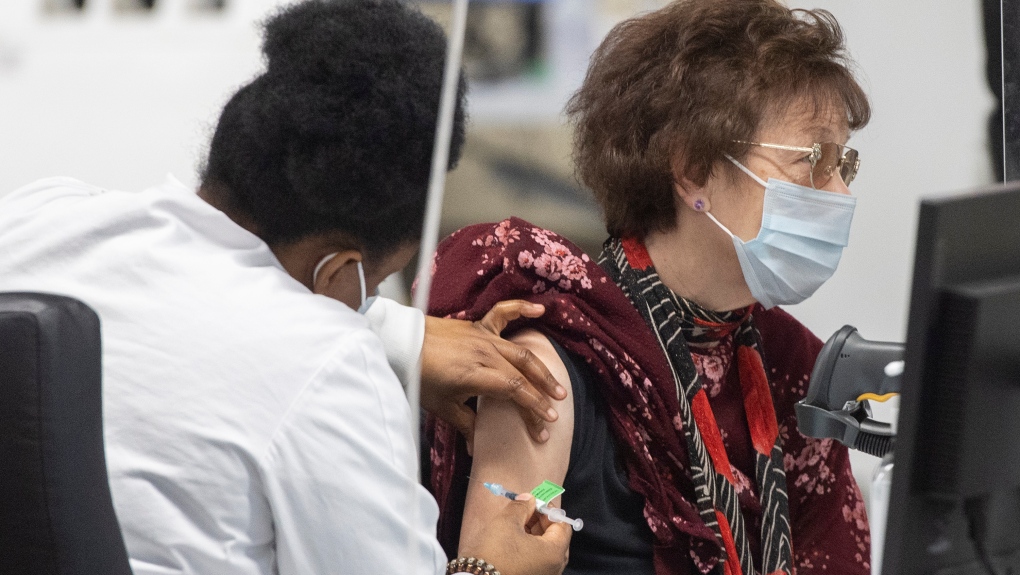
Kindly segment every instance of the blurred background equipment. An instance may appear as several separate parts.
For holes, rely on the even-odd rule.
[[[998,181],[1009,181],[1020,179],[1020,3],[1015,0],[982,0],[984,20],[984,34],[986,54],[986,74],[989,87],[996,98],[996,105],[988,119],[988,139],[995,176]]]

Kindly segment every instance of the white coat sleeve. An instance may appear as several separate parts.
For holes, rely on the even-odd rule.
[[[430,494],[417,482],[418,461],[411,434],[410,413],[403,391],[386,361],[380,343],[365,329],[343,340],[334,355],[305,388],[274,435],[261,461],[263,487],[274,518],[278,575],[309,575],[403,573],[419,575],[445,573],[446,557],[435,536],[439,508]],[[417,519],[412,517],[412,492],[416,492]],[[411,540],[416,558],[410,557]]]
[[[393,300],[378,296],[364,315],[369,322],[370,328],[383,342],[387,358],[393,370],[404,386],[413,370],[419,369],[418,364],[421,355],[425,328],[425,318],[423,313],[416,308],[405,306]]]

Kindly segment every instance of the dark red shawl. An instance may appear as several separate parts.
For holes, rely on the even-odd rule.
[[[428,312],[432,315],[475,320],[481,318],[496,302],[519,297],[547,306],[545,316],[528,323],[592,365],[610,406],[611,429],[621,444],[632,448],[624,453],[631,488],[646,498],[645,514],[656,541],[654,556],[657,574],[709,572],[724,553],[715,532],[703,522],[695,505],[694,486],[683,462],[688,462],[671,368],[654,336],[627,297],[595,262],[564,238],[515,218],[496,224],[482,224],[459,230],[439,247],[433,266],[435,281]],[[797,433],[792,404],[806,392],[807,376],[821,343],[783,311],[758,309],[755,314],[762,335],[780,430],[784,438],[796,568],[829,573],[868,573],[868,534],[860,496],[849,470],[846,449],[828,442],[811,441]],[[463,441],[452,427],[430,417],[425,435],[430,447],[430,485],[442,511],[438,534],[449,554],[455,554],[470,464]],[[800,347],[771,349],[768,342],[785,340],[794,330]],[[642,413],[634,413],[634,405],[640,404]]]

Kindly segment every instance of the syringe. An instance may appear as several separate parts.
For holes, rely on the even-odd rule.
[[[547,504],[538,507],[537,510],[548,517],[549,521],[570,524],[574,531],[580,531],[583,527],[583,520],[579,518],[573,519],[567,517],[564,509],[552,507]],[[485,482],[483,485],[494,495],[505,497],[514,501],[518,494],[505,489],[501,484]]]

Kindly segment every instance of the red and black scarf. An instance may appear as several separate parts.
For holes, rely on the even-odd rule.
[[[792,573],[790,528],[781,440],[751,308],[720,314],[703,310],[674,295],[661,283],[644,246],[638,241],[609,239],[598,264],[564,238],[516,218],[495,224],[481,224],[460,230],[439,246],[434,263],[435,281],[429,314],[475,320],[480,318],[497,302],[518,297],[547,306],[543,317],[528,323],[592,365],[610,409],[610,424],[625,459],[630,488],[645,498],[644,513],[655,539],[654,560],[657,575],[689,573],[692,562],[697,572],[727,575],[752,575],[756,572],[747,533],[736,495],[735,481],[712,410],[692,359],[684,333],[735,322],[739,376],[756,459],[756,482],[762,505],[761,564],[763,573]],[[470,462],[463,441],[453,427],[429,417],[425,437],[430,446],[430,485],[442,511],[438,533],[448,551],[456,548]]]

